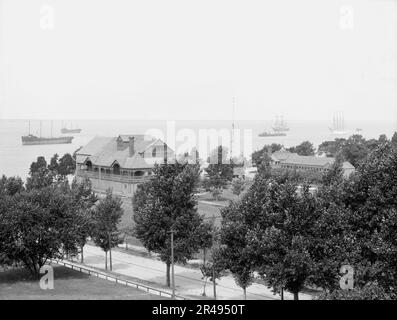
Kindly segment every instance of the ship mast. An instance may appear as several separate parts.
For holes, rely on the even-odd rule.
[[[235,123],[234,125],[235,115],[235,97],[233,97],[232,102],[232,130],[231,134],[230,149],[230,156],[231,160],[233,156],[233,151],[234,135]]]
[[[42,122],[40,119],[40,137],[41,139],[42,131]]]

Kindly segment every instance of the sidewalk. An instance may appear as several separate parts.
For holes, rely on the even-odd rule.
[[[164,286],[166,277],[166,265],[158,260],[129,254],[124,252],[112,251],[113,271],[123,275],[132,277],[158,284],[160,286]],[[201,278],[201,274],[200,270],[190,268],[177,265],[175,267],[175,277],[176,293],[181,295],[200,298],[203,291],[204,282]],[[217,299],[243,299],[243,292],[241,288],[237,286],[231,276],[226,276],[217,281]],[[87,244],[84,248],[84,264],[95,268],[104,269],[105,254],[100,248]],[[266,286],[254,283],[247,290],[247,299],[264,300],[279,300],[281,296],[273,294]],[[212,282],[207,282],[206,293],[209,299],[213,299],[213,289]],[[304,300],[312,299],[309,295],[300,294],[299,299]],[[289,293],[285,293],[283,297],[287,300],[292,300],[293,296]]]

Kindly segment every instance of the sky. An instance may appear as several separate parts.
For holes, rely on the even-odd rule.
[[[0,0],[0,118],[47,119],[230,119],[232,115],[232,100],[236,99],[235,118],[243,120],[274,119],[275,114],[283,114],[286,119],[309,120],[323,119],[330,120],[336,111],[343,111],[346,119],[356,119],[385,121],[397,118],[397,0],[272,0],[133,0]]]

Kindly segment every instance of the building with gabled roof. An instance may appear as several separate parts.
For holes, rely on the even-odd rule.
[[[91,180],[94,191],[105,192],[108,188],[112,189],[114,193],[124,196],[132,196],[134,193],[138,184],[148,180],[151,176],[153,167],[157,164],[164,164],[167,160],[174,157],[174,151],[169,148],[162,140],[145,135],[120,135],[117,137],[95,137],[85,146],[76,152],[76,176],[78,180],[87,177]]]
[[[301,156],[296,153],[292,153],[282,149],[271,154],[272,166],[276,168],[292,169],[296,170],[311,171],[323,172],[329,169],[335,161],[335,158],[331,157],[307,156]],[[343,170],[345,178],[346,177],[356,170],[349,162],[345,161],[342,165]]]

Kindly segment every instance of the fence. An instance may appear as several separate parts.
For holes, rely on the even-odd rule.
[[[172,293],[159,289],[128,280],[122,279],[116,276],[110,275],[106,273],[87,268],[71,263],[54,259],[50,261],[52,262],[70,268],[74,270],[78,270],[80,272],[85,273],[96,276],[96,277],[100,278],[117,283],[123,284],[127,286],[134,287],[137,289],[146,291],[148,293],[154,294],[163,297],[167,297],[172,298]],[[179,295],[175,295],[175,299],[180,300],[189,300],[188,298]]]

